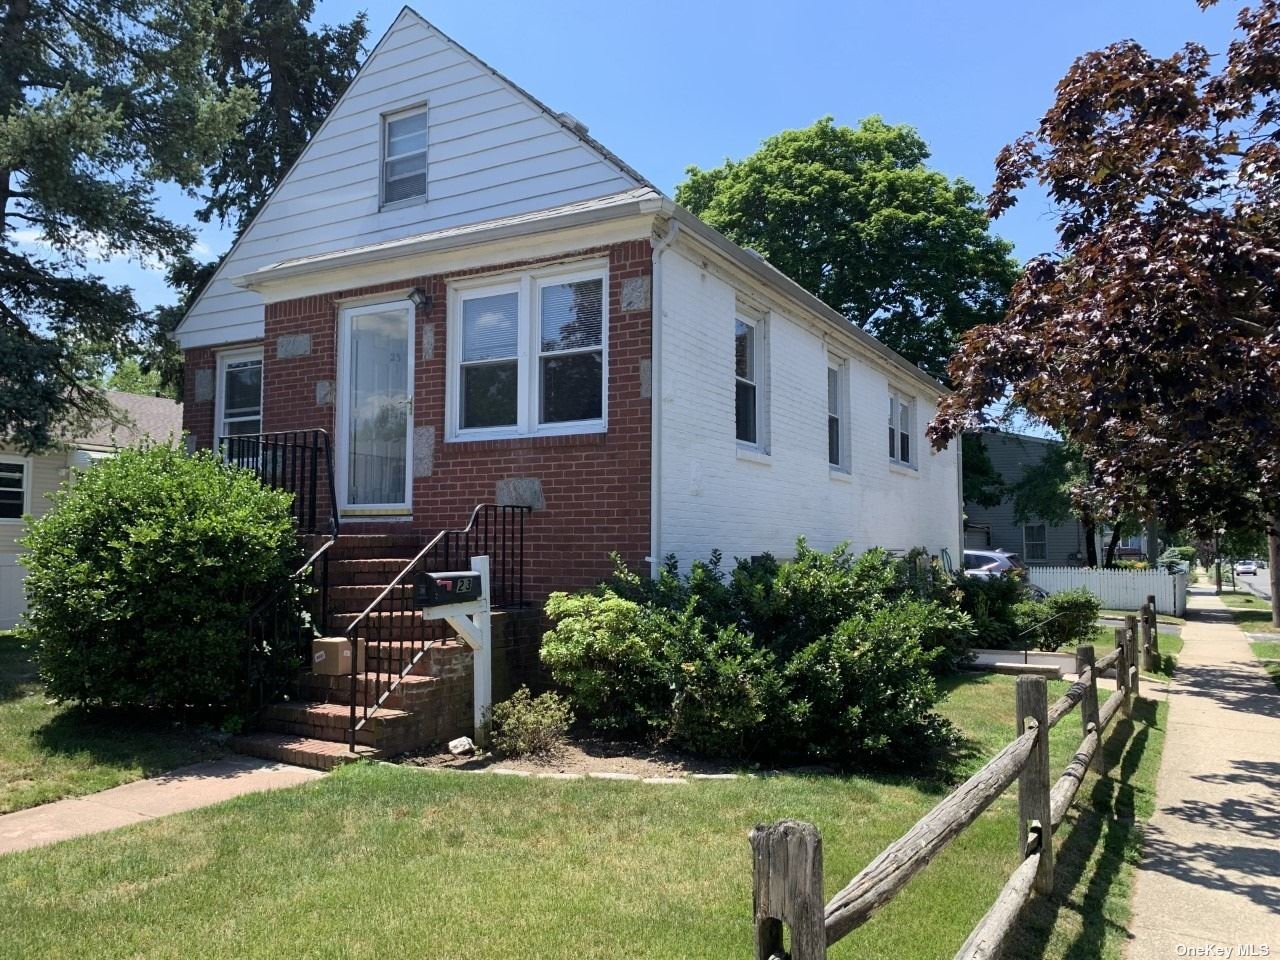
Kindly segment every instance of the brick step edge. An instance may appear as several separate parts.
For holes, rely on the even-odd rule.
[[[230,742],[231,748],[237,752],[250,756],[326,771],[342,764],[361,759],[377,759],[382,753],[373,747],[358,745],[355,753],[350,752],[346,743],[278,733],[260,732],[234,736]]]

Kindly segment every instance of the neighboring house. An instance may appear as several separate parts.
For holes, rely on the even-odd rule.
[[[965,504],[965,547],[981,549],[999,549],[1018,554],[1030,565],[1082,565],[1087,557],[1087,541],[1084,526],[1075,519],[1061,525],[1054,525],[1035,520],[1022,524],[1016,522],[1012,497],[1008,496],[998,506],[989,508],[970,503]],[[1018,483],[1029,469],[1039,465],[1048,450],[1060,441],[989,430],[979,433],[994,468],[1008,487]]]
[[[169,399],[108,391],[107,396],[120,415],[121,423],[102,422],[88,435],[71,441],[66,448],[30,456],[0,448],[0,629],[13,628],[26,608],[22,586],[24,573],[19,563],[21,549],[17,542],[25,533],[24,515],[41,516],[48,508],[47,494],[57,489],[70,475],[71,468],[87,468],[95,460],[112,455],[116,448],[130,445],[147,436],[160,440],[180,435],[182,427],[182,405]]]
[[[324,428],[336,446],[338,511],[345,532],[426,534],[463,523],[476,503],[495,500],[530,504],[528,553],[533,593],[588,584],[609,572],[613,551],[635,568],[651,569],[670,553],[686,564],[718,547],[727,559],[769,551],[789,556],[798,534],[823,549],[848,539],[856,549],[924,547],[958,560],[962,529],[958,445],[936,454],[923,437],[942,387],[769,265],[676,205],[566,114],[553,112],[406,7],[378,44],[342,97],[175,331],[186,358],[185,428],[206,448],[225,436]]]

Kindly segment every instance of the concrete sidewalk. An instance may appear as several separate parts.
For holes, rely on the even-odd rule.
[[[95,833],[217,803],[247,793],[305,783],[325,775],[320,771],[245,757],[236,756],[194,764],[157,777],[140,780],[83,797],[71,798],[0,816],[0,855],[41,846],[82,835]]]
[[[1157,810],[1148,827],[1134,893],[1129,960],[1167,960],[1187,956],[1280,956],[1280,694],[1250,652],[1245,634],[1233,624],[1223,604],[1209,592],[1192,590],[1177,673],[1168,690],[1168,727],[1157,785]]]

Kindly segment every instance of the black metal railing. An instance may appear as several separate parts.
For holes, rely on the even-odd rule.
[[[294,494],[292,511],[300,533],[336,536],[338,532],[337,502],[332,450],[328,433],[321,428],[237,436],[224,436],[219,439],[219,448],[228,462],[253,471],[265,485]]]
[[[330,611],[329,552],[334,545],[339,531],[332,448],[327,431],[320,429],[220,437],[219,448],[228,462],[254,472],[265,485],[293,494],[291,509],[300,538],[310,538],[307,557],[288,580],[255,604],[245,621],[248,638],[246,653],[250,712],[262,708],[267,698],[291,687],[310,658],[310,641],[328,632]],[[315,537],[323,538],[317,547]]]
[[[337,540],[329,536],[290,577],[253,608],[245,621],[248,643],[245,649],[248,701],[245,714],[250,717],[263,707],[269,699],[296,686],[299,675],[310,660],[312,640],[326,631],[329,615],[329,551]]]
[[[398,689],[403,680],[426,655],[453,635],[443,620],[425,620],[414,604],[413,581],[418,573],[467,569],[473,556],[490,557],[490,606],[496,610],[517,610],[526,605],[524,565],[525,521],[529,507],[483,504],[476,507],[464,529],[442,531],[415,555],[344,632],[351,646],[353,669],[350,688],[349,745],[354,752],[358,733]]]

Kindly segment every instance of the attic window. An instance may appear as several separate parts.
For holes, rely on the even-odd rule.
[[[427,112],[425,107],[384,117],[383,204],[389,205],[425,197],[426,186]]]

